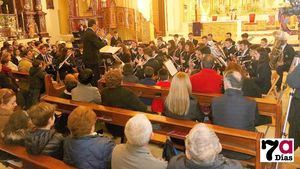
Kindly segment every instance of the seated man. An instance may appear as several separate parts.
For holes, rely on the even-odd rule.
[[[242,77],[240,73],[236,71],[230,71],[225,73],[224,79],[224,83],[225,93],[223,96],[213,99],[212,103],[212,107],[213,123],[219,125],[227,127],[253,131],[255,130],[255,122],[258,118],[258,114],[257,109],[256,102],[247,98],[243,96],[243,94],[241,90],[242,86]]]
[[[72,99],[73,100],[77,101],[90,102],[101,104],[101,96],[97,87],[93,87],[91,84],[93,79],[93,73],[91,69],[85,69],[79,73],[78,80],[79,82],[75,88],[71,91]]]
[[[152,155],[149,148],[148,149],[148,144],[152,135],[152,127],[151,123],[144,114],[138,114],[131,118],[126,124],[125,129],[125,133],[127,140],[127,144],[120,144],[115,147],[112,154],[112,169],[131,169],[135,168],[152,169],[167,169],[167,162],[157,159]]]
[[[196,124],[190,131],[186,139],[185,144],[186,149],[185,154],[181,154],[174,157],[170,161],[168,165],[168,169],[226,169],[243,169],[242,165],[237,161],[225,158],[220,154],[222,147],[216,134],[204,124]]]
[[[222,76],[220,75],[213,69],[214,65],[214,59],[212,55],[206,55],[203,60],[202,63],[202,69],[200,72],[193,75],[190,78],[192,86],[192,90],[193,92],[206,93],[222,93]]]
[[[156,82],[153,78],[154,74],[154,69],[152,67],[148,66],[144,69],[144,76],[145,78],[140,80],[140,83],[146,85],[148,85],[152,86],[156,84]],[[152,99],[145,98],[141,97],[140,100],[145,104],[148,106],[151,106],[152,102]]]
[[[123,82],[138,83],[139,81],[139,79],[133,74],[133,70],[134,71],[132,66],[130,65],[132,64],[126,63],[123,67]]]
[[[96,119],[96,115],[94,111],[86,107],[78,107],[72,111],[68,118],[68,127],[71,132],[71,136],[67,138],[64,142],[64,161],[69,164],[81,169],[90,169],[94,168],[101,169],[105,169],[110,168],[111,162],[111,155],[113,148],[115,145],[110,139],[103,137],[99,136],[94,132],[95,128]]]
[[[51,129],[54,124],[55,119],[54,112],[56,108],[55,106],[48,103],[43,102],[35,105],[30,108],[28,112],[29,116],[30,117],[32,122],[35,126],[36,128],[29,133],[29,134],[25,140],[25,145],[26,149],[29,154],[37,155],[42,154],[49,155],[53,157],[58,159],[62,159],[63,155],[63,142],[64,138],[62,135]]]

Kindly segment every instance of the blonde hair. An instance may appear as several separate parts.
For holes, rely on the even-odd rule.
[[[192,89],[191,84],[188,74],[187,74],[183,72],[179,72],[174,76],[172,80],[170,89],[168,95],[166,99],[165,104],[167,106],[168,110],[175,114],[180,115],[186,115],[189,109],[190,103],[190,96],[192,92],[191,87]]]

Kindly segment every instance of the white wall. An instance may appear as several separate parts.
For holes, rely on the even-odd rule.
[[[47,31],[49,34],[51,41],[51,43],[55,43],[56,41],[61,40],[60,29],[59,17],[58,8],[59,7],[58,2],[60,0],[53,0],[54,2],[54,9],[46,9],[46,0],[42,0],[42,5],[43,11],[47,13],[45,17],[46,23]]]

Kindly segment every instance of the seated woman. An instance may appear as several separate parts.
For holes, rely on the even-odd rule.
[[[94,133],[96,120],[96,116],[95,112],[90,109],[86,107],[78,107],[69,115],[68,122],[68,127],[71,132],[71,136],[65,139],[64,144],[64,156],[63,160],[67,163],[72,165],[80,169],[91,169],[95,168],[100,169],[105,169],[110,168],[111,162],[111,157],[112,151],[115,145],[110,139],[103,137],[99,136]]]
[[[120,71],[121,70],[115,69],[111,70],[105,74],[104,78],[105,80],[106,86],[102,91],[102,101],[103,105],[122,108],[132,110],[145,112],[147,108],[139,99],[133,92],[121,86],[122,79],[122,75]],[[122,139],[124,135],[123,131],[123,127],[109,124],[106,124],[106,126],[111,133],[116,137],[122,137]],[[123,140],[120,141],[123,142]]]
[[[164,115],[172,118],[188,120],[196,120],[200,122],[204,121],[204,115],[200,108],[197,98],[193,97],[192,94],[190,78],[189,78],[188,74],[187,74],[183,72],[179,72],[173,77],[170,88],[169,93],[165,101],[165,104]]]
[[[23,51],[21,55],[22,57],[20,61],[19,62],[18,67],[18,71],[20,72],[24,72],[29,73],[29,71],[32,66],[32,60],[34,56],[33,57],[33,52],[30,50],[27,50]]]
[[[152,169],[166,169],[167,166],[167,162],[157,159],[152,155],[148,146],[150,140],[153,133],[152,128],[151,122],[148,120],[146,116],[142,114],[138,114],[127,121],[125,128],[125,133],[127,140],[127,144],[120,144],[115,147],[112,154],[112,169],[131,169],[135,168]]]
[[[10,89],[3,88],[5,89],[0,89],[0,131],[2,131],[3,130],[6,123],[8,122],[11,115],[14,111],[17,105],[16,102],[16,96],[14,92]]]
[[[181,154],[176,156],[171,159],[168,165],[168,169],[199,169],[241,169],[243,168],[240,162],[223,157],[220,153],[222,151],[222,147],[216,134],[204,124],[196,124],[193,128],[189,133],[185,141],[185,145],[186,149],[185,154]]]
[[[27,136],[29,128],[30,128],[30,119],[26,111],[19,110],[19,111],[14,112],[10,117],[4,128],[4,129],[1,134],[3,136],[1,136],[6,144],[15,144],[24,146],[25,142],[25,137]]]
[[[252,67],[254,68],[252,78],[255,82],[261,89],[263,94],[267,94],[271,86],[271,75],[272,75],[270,66],[269,65],[269,59],[267,51],[263,48],[259,47],[257,48],[251,48],[251,52],[253,56],[256,63],[255,62],[255,66]]]

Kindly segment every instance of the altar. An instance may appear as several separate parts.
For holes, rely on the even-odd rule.
[[[231,32],[232,34],[232,38],[234,39],[238,39],[241,34],[242,30],[242,21],[240,20],[236,20],[232,21],[223,21],[205,22],[201,22],[202,31],[201,35],[206,35],[210,33],[214,35],[214,40],[219,41],[225,40],[224,39],[227,32]]]

